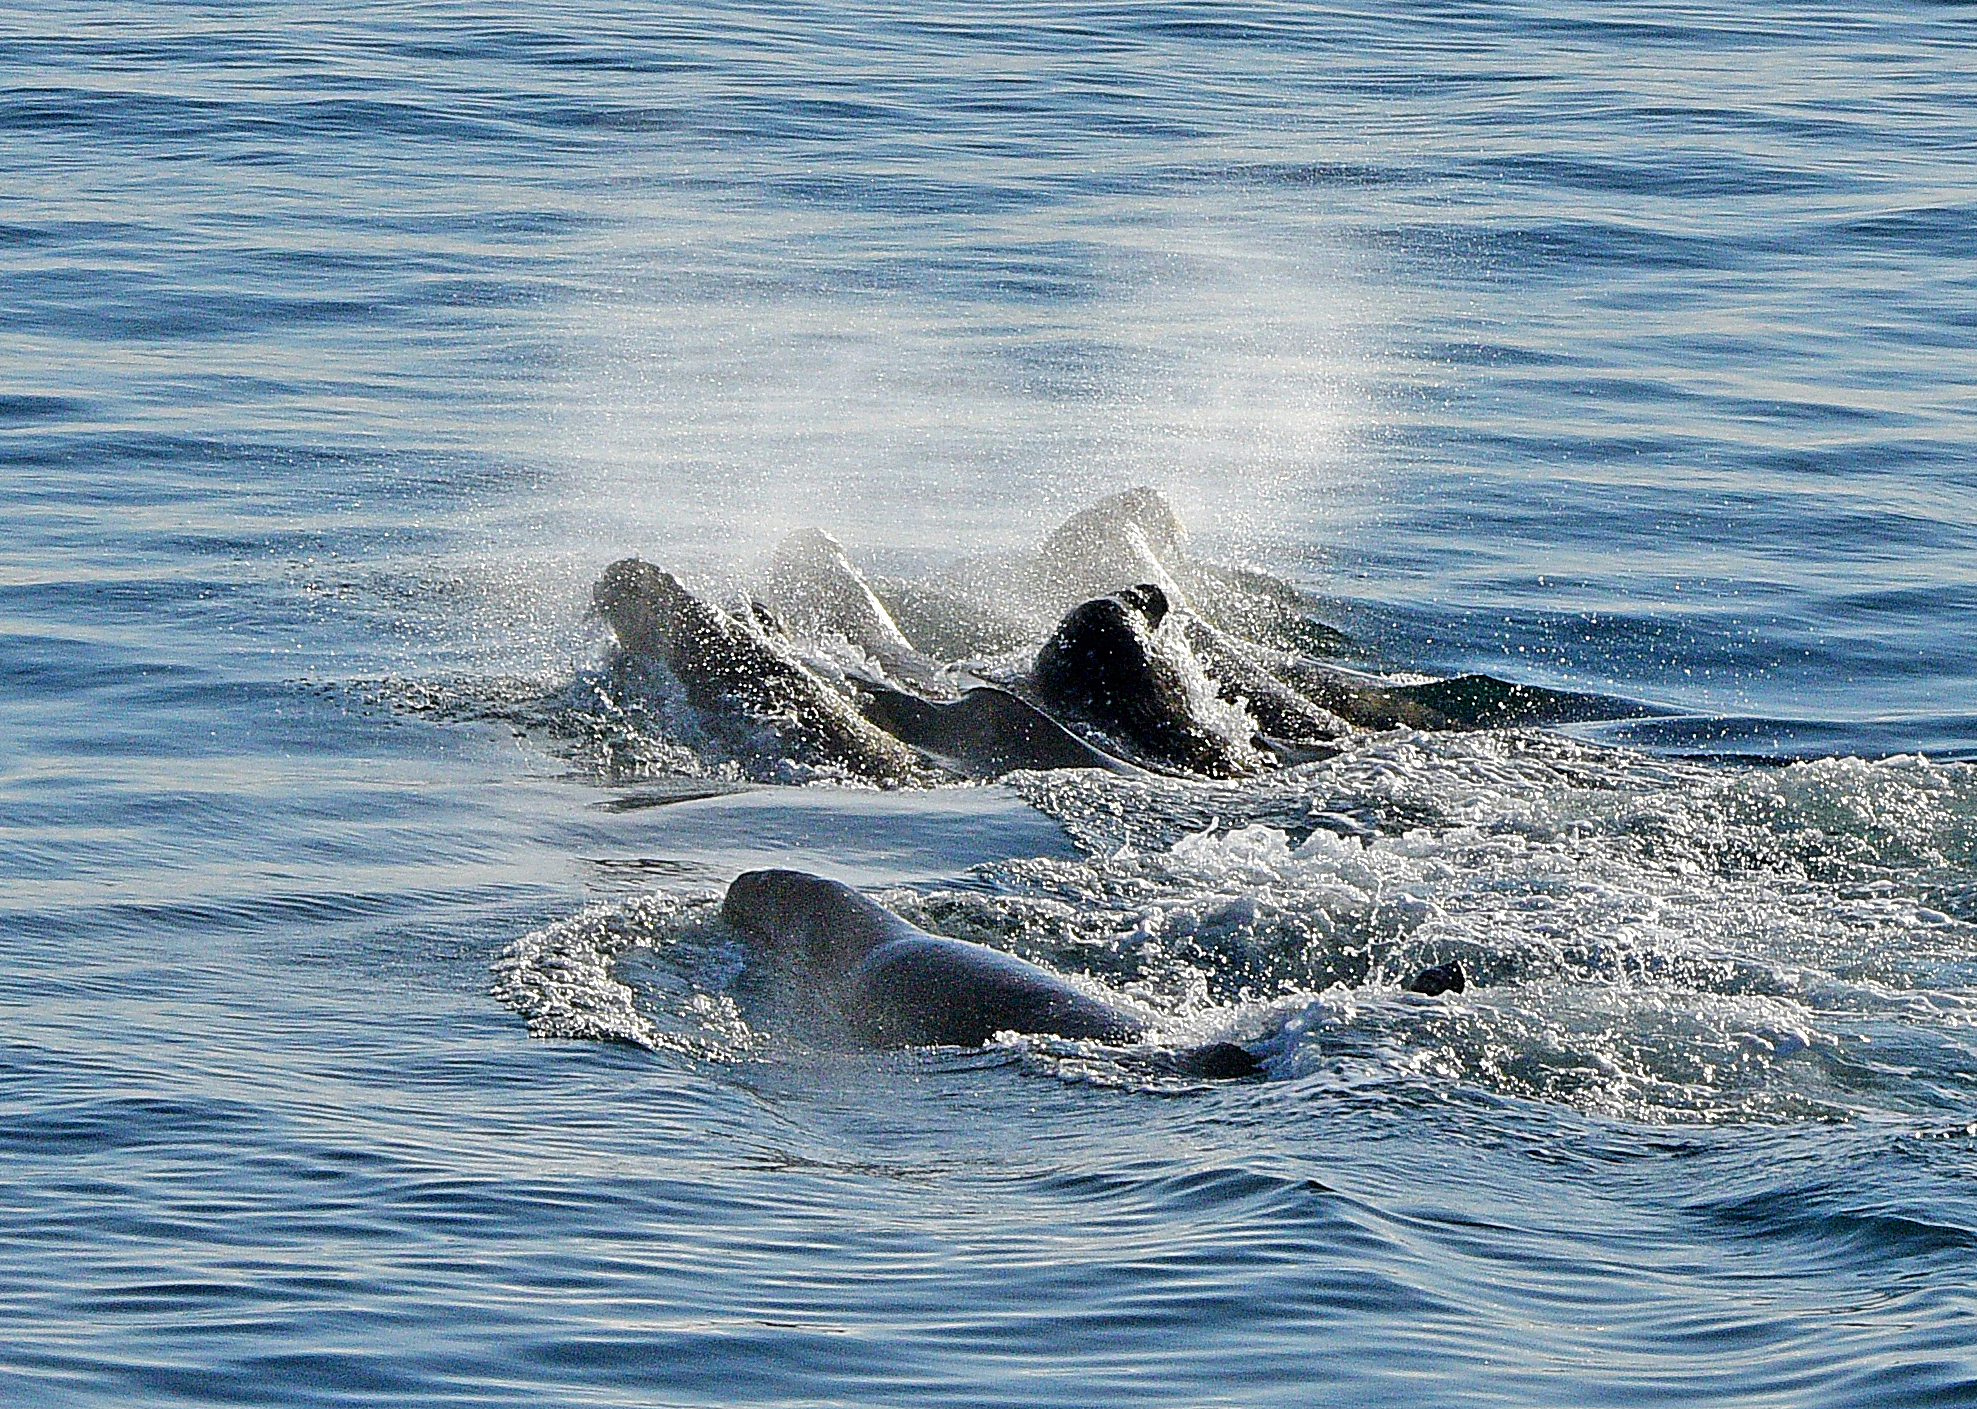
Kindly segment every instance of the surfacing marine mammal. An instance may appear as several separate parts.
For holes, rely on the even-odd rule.
[[[673,575],[635,557],[611,564],[593,590],[594,607],[610,625],[624,652],[662,663],[680,683],[690,703],[713,722],[773,736],[783,755],[802,763],[839,766],[878,782],[901,783],[922,780],[926,769],[911,748],[867,720],[775,640],[694,597]]]
[[[791,970],[805,991],[803,996],[855,1041],[877,1047],[983,1045],[1001,1032],[1044,1034],[1122,1044],[1138,1042],[1150,1031],[1145,1021],[1070,984],[1043,967],[980,944],[926,933],[839,881],[791,870],[760,870],[741,874],[730,886],[722,908],[723,919]],[[1218,1079],[1254,1075],[1261,1066],[1254,1054],[1232,1043],[1216,1043],[1163,1056],[1159,1064],[1179,1074]]]
[[[1515,684],[1480,675],[1401,685],[1324,657],[1349,642],[1310,614],[1317,601],[1267,574],[1198,562],[1186,553],[1186,530],[1163,494],[1139,487],[1112,496],[1071,517],[1045,540],[1028,569],[1007,580],[1009,619],[936,591],[891,591],[914,625],[910,633],[834,538],[813,528],[785,538],[770,564],[767,598],[732,616],[690,595],[675,578],[632,557],[610,567],[592,595],[626,653],[665,663],[703,718],[689,722],[738,752],[839,768],[882,783],[997,777],[1012,770],[1090,767],[1228,778],[1330,758],[1353,730],[1477,728],[1598,720],[1660,712],[1631,702]],[[1025,671],[1015,654],[1042,637]],[[1044,639],[1042,612],[1064,613]],[[938,636],[940,657],[924,648]]]
[[[1148,581],[1083,603],[1069,611],[1035,657],[1030,684],[1046,708],[1081,717],[1114,734],[1148,757],[1190,772],[1213,777],[1239,777],[1256,772],[1261,761],[1246,739],[1229,738],[1205,720],[1179,663],[1155,649],[1153,635],[1169,612],[1169,597],[1160,585]]]
[[[710,726],[738,736],[744,745],[772,735],[779,751],[800,763],[836,765],[878,782],[929,781],[933,766],[961,776],[996,777],[1013,770],[1093,767],[1131,775],[1141,771],[1085,741],[1030,703],[999,688],[979,686],[948,698],[934,698],[846,673],[842,690],[823,679],[799,657],[776,616],[757,602],[748,621],[731,616],[690,593],[673,575],[635,557],[611,564],[592,592],[595,609],[609,623],[624,653],[665,665]],[[835,599],[823,594],[816,618],[837,626],[852,614],[840,609],[846,599],[856,607],[863,584],[833,541],[817,534],[794,541],[835,573],[816,573],[839,590]],[[886,646],[876,625],[871,638],[854,644]],[[889,667],[909,658],[888,649]],[[909,674],[924,681],[925,665]]]

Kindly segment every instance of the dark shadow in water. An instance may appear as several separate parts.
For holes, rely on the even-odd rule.
[[[594,806],[606,811],[623,813],[729,795],[749,790],[746,784],[683,778],[669,781],[664,780],[630,793],[598,802]]]
[[[1619,722],[1602,727],[1568,731],[1597,742],[1615,744],[1673,756],[1762,765],[1779,765],[1832,756],[1879,758],[1918,751],[1939,762],[1977,760],[1977,715],[1859,721],[1792,720],[1744,716],[1679,715]]]

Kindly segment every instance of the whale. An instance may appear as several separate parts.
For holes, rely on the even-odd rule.
[[[1062,605],[1076,604],[1139,583],[1154,583],[1171,602],[1185,602],[1192,575],[1185,547],[1188,533],[1166,496],[1149,487],[1136,487],[1110,496],[1072,515],[1045,538],[1037,550],[1036,566],[1042,587]]]
[[[891,681],[902,683],[921,695],[949,699],[955,693],[941,666],[916,648],[836,538],[820,529],[812,528],[794,532],[784,539],[771,557],[767,605],[782,629],[817,642],[835,634],[873,660]]]
[[[875,782],[898,784],[925,780],[926,766],[911,748],[864,718],[843,695],[830,688],[755,620],[740,621],[695,597],[673,575],[635,557],[611,564],[593,590],[593,608],[608,622],[624,654],[660,663],[681,683],[689,703],[711,722],[757,736],[773,736],[777,753],[804,764],[838,766]]]
[[[1180,661],[1156,648],[1153,635],[1169,612],[1169,596],[1159,584],[1147,581],[1083,603],[1068,612],[1034,658],[1030,683],[1045,708],[1089,720],[1155,763],[1210,777],[1240,777],[1255,773],[1263,760],[1247,739],[1230,738],[1203,716]],[[1202,689],[1213,689],[1212,681],[1202,680]]]
[[[731,882],[722,906],[723,921],[794,979],[799,995],[840,1033],[859,1044],[874,1047],[981,1046],[1003,1032],[1050,1035],[1115,1044],[1137,1044],[1148,1036],[1151,1025],[1136,1015],[1080,989],[1048,969],[987,946],[923,931],[845,884],[798,870],[768,869],[745,872]],[[1255,1075],[1262,1065],[1254,1054],[1234,1043],[1215,1043],[1160,1055],[1151,1065],[1179,1074],[1220,1080]]]
[[[1014,770],[1097,768],[1119,774],[1235,778],[1332,759],[1356,730],[1493,728],[1594,722],[1665,712],[1636,702],[1509,682],[1479,674],[1403,683],[1351,667],[1334,656],[1351,642],[1312,615],[1319,602],[1288,583],[1247,568],[1223,568],[1189,556],[1181,519],[1159,491],[1137,487],[1076,513],[1046,539],[1027,570],[982,578],[987,604],[935,588],[868,581],[837,539],[814,527],[787,536],[771,556],[765,593],[731,615],[689,593],[673,576],[633,557],[611,565],[593,591],[594,606],[615,631],[623,656],[658,661],[683,685],[694,728],[726,743],[736,755],[836,768],[885,785],[1000,777]]]

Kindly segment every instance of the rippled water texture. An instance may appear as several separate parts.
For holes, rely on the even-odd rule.
[[[28,1404],[1899,1405],[1977,1403],[1977,636],[1977,70],[1969,5],[1200,4],[1123,6],[36,4],[0,16],[0,1051],[0,1401]],[[1640,701],[1665,713],[1565,730],[1360,734],[1330,760],[1231,784],[1043,773],[941,790],[752,786],[605,699],[605,632],[583,609],[601,566],[636,551],[717,596],[746,581],[784,530],[824,526],[869,570],[902,579],[1033,545],[1069,512],[1136,483],[1166,490],[1205,560],[1263,567],[1315,595],[1373,668],[1495,676]],[[828,871],[931,928],[1016,951],[1146,1010],[1168,1041],[1247,1041],[1267,1077],[1212,1085],[1154,1076],[1102,1045],[1009,1037],[978,1051],[839,1052],[778,1006],[713,908],[736,871],[770,863]],[[1401,975],[1455,957],[1476,980],[1460,997],[1403,994]]]

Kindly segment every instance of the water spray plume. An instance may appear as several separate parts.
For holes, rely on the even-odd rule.
[[[1289,535],[1277,525],[1290,504],[1320,504],[1343,521],[1354,513],[1352,443],[1369,416],[1362,345],[1370,316],[1344,259],[1309,250],[1291,253],[1234,235],[1162,231],[1098,249],[1099,293],[1047,303],[955,304],[845,285],[771,296],[733,288],[679,290],[656,278],[637,283],[624,298],[572,306],[563,335],[569,372],[548,403],[541,458],[557,471],[549,516],[567,554],[599,562],[633,550],[691,572],[726,574],[761,559],[791,529],[820,526],[878,565],[919,566],[966,552],[1029,546],[1073,509],[1133,484],[1159,485],[1203,536],[1247,556],[1328,536],[1327,528],[1301,521]]]

